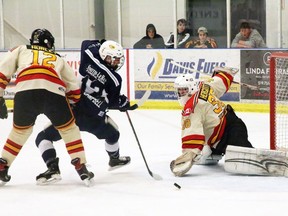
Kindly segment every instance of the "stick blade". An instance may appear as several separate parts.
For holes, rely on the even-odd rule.
[[[159,181],[164,179],[160,176],[161,175],[156,174],[155,175],[154,173],[152,177],[156,180]]]
[[[151,90],[147,90],[142,97],[137,103],[138,107],[142,106],[150,96],[151,94]]]
[[[149,170],[149,172],[150,176],[156,180],[163,180],[163,179],[160,175],[156,174]]]

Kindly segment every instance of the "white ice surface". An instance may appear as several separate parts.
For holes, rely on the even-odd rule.
[[[63,180],[53,185],[43,186],[36,185],[35,178],[38,174],[45,171],[46,167],[34,143],[36,135],[47,123],[46,116],[39,116],[33,133],[10,168],[9,173],[12,177],[10,182],[0,188],[0,216],[27,216],[75,215],[140,216],[188,215],[235,216],[255,216],[286,215],[288,211],[287,205],[288,201],[288,179],[284,177],[264,177],[231,175],[223,170],[223,158],[217,166],[206,166],[196,165],[192,167],[187,176],[181,178],[173,176],[169,168],[170,161],[179,156],[181,152],[180,131],[180,110],[136,110],[129,112],[149,167],[153,172],[162,176],[163,181],[157,181],[150,177],[147,171],[138,146],[126,115],[117,111],[112,111],[108,113],[118,125],[121,133],[120,142],[121,155],[129,155],[132,159],[130,165],[114,171],[108,171],[108,157],[104,148],[103,140],[99,140],[87,133],[83,132],[82,137],[85,146],[89,169],[95,173],[95,184],[89,188],[85,186],[70,163],[70,159],[62,141],[55,143],[60,161],[60,167]],[[243,119],[248,127],[250,140],[255,147],[269,148],[269,114],[237,113]],[[9,119],[0,121],[0,150],[3,146],[12,126],[12,114],[9,114]],[[176,181],[182,187],[180,190],[173,185]]]

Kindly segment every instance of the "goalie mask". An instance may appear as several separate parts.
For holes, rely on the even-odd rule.
[[[201,82],[195,79],[193,75],[189,74],[185,74],[177,77],[174,82],[174,86],[178,99],[179,104],[184,107],[186,103],[194,93],[196,93],[199,89],[200,84]]]
[[[119,43],[109,40],[107,40],[100,46],[99,53],[102,60],[103,60],[111,67],[116,71],[118,70],[123,66],[125,58],[124,56],[124,52],[122,47]]]
[[[54,52],[55,50],[54,44],[55,40],[52,34],[46,29],[37,29],[33,31],[31,36],[30,43],[32,45],[36,45],[45,47]]]

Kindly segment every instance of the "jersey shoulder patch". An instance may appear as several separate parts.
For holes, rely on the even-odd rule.
[[[199,99],[201,99],[205,101],[207,101],[209,96],[209,91],[210,93],[211,86],[207,84],[203,84],[200,90],[199,97]]]

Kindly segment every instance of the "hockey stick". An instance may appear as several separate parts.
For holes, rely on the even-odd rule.
[[[126,113],[126,114],[128,118],[129,122],[133,132],[139,148],[144,161],[149,174],[152,177],[156,180],[162,180],[162,177],[160,175],[153,173],[150,169],[148,165],[145,157],[137,135],[131,119],[129,114],[127,110]],[[151,93],[151,90],[147,90],[139,101],[135,104],[137,107],[135,109],[143,105],[145,102],[149,97]]]
[[[135,104],[129,107],[127,110],[134,110],[143,105],[148,98],[149,98],[151,94],[151,90],[147,90],[139,101]]]
[[[188,70],[192,72],[198,73],[206,76],[211,76],[209,75],[208,74],[203,72],[204,71],[200,71],[190,68],[186,67],[178,63],[173,60],[171,60],[170,63],[181,68]],[[257,90],[260,89],[256,86],[244,83],[236,82],[238,81],[233,81],[233,83],[241,85],[249,88],[253,90]]]
[[[162,180],[162,177],[160,175],[153,173],[150,169],[148,165],[142,149],[137,135],[131,119],[129,114],[127,110],[126,113],[126,114],[128,118],[130,125],[132,129],[137,142],[139,148],[144,161],[147,169],[150,176],[154,178],[156,180]]]

